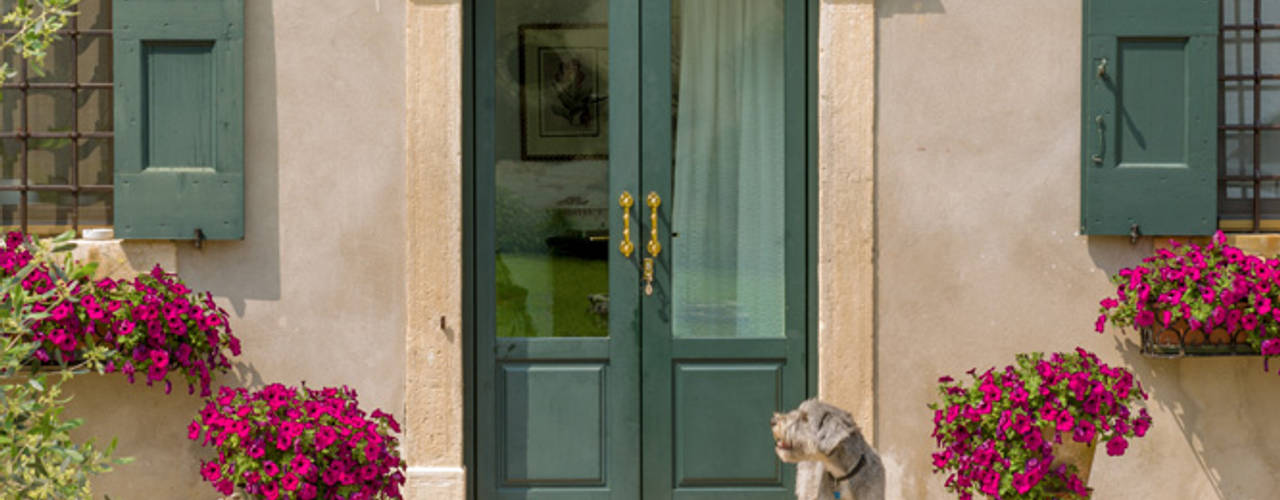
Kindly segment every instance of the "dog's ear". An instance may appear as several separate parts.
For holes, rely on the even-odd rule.
[[[853,435],[857,430],[856,426],[849,415],[833,408],[824,408],[823,414],[817,420],[818,425],[817,432],[817,444],[823,454],[830,454],[846,439]]]

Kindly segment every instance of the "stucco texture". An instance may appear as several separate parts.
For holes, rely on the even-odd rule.
[[[1152,240],[1079,236],[1079,141],[1081,2],[921,0],[878,2],[876,185],[876,411],[877,443],[887,468],[888,499],[946,498],[942,477],[930,473],[931,415],[925,404],[934,399],[937,376],[1010,363],[1017,352],[1070,350],[1079,345],[1132,370],[1149,390],[1154,428],[1122,457],[1098,456],[1090,482],[1100,498],[1239,499],[1274,498],[1280,485],[1280,429],[1273,420],[1280,408],[1276,375],[1264,373],[1261,359],[1154,360],[1139,356],[1135,334],[1093,333],[1098,301],[1111,290],[1107,276],[1151,253]]]
[[[217,379],[214,384],[257,387],[274,382],[317,387],[347,384],[358,391],[364,408],[379,408],[404,418],[405,241],[404,5],[392,0],[253,0],[246,2],[245,80],[246,234],[243,241],[207,242],[203,249],[177,242],[177,271],[194,290],[210,290],[232,317],[232,327],[244,344],[233,373]],[[199,460],[212,456],[186,439],[185,427],[201,405],[199,398],[186,395],[185,384],[167,396],[161,387],[130,386],[120,376],[83,377],[72,382],[70,415],[86,419],[83,436],[120,439],[119,455],[136,457],[136,461],[94,481],[95,498],[218,499],[217,493],[199,478]]]

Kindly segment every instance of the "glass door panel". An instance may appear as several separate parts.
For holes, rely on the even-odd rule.
[[[607,0],[496,0],[496,89],[494,142],[496,275],[497,333],[499,337],[596,337],[608,335],[608,226],[609,208],[608,57]]]
[[[672,335],[679,337],[784,337],[785,285],[784,221],[785,209],[785,102],[783,0],[672,0],[672,59],[675,108],[672,219]]]

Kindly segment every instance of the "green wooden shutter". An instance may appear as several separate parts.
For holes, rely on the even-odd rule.
[[[1129,234],[1134,230],[1147,235],[1209,234],[1216,228],[1217,196],[1217,95],[1219,0],[1085,0],[1082,105],[1082,232],[1089,234]]]
[[[243,140],[243,0],[115,0],[113,14],[115,97],[115,233],[122,238],[193,239],[199,231],[207,239],[242,239],[244,223]]]

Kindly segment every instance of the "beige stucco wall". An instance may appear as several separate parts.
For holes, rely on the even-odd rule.
[[[1149,389],[1155,428],[1123,457],[1098,457],[1091,481],[1100,498],[1273,499],[1280,484],[1280,427],[1273,424],[1280,405],[1276,375],[1264,373],[1259,359],[1152,360],[1137,355],[1136,336],[1092,333],[1098,300],[1110,290],[1106,276],[1150,253],[1150,238],[1131,246],[1127,238],[1078,236],[1081,2],[918,0],[877,3],[878,47],[875,221],[877,226],[876,385],[878,444],[888,469],[888,499],[945,498],[941,478],[930,474],[931,415],[924,405],[934,397],[935,377],[1010,362],[1015,352],[1065,350],[1080,345],[1132,370]]]
[[[404,5],[394,0],[253,0],[246,2],[245,81],[246,105],[246,236],[242,242],[209,242],[202,251],[184,242],[176,245],[177,271],[195,290],[211,290],[232,318],[233,330],[244,342],[235,372],[215,383],[255,386],[273,382],[319,386],[348,384],[359,392],[362,405],[404,417],[404,358],[406,242]],[[120,438],[119,454],[138,459],[95,481],[96,498],[217,499],[215,491],[200,479],[197,461],[210,453],[186,440],[185,427],[200,406],[199,398],[186,395],[185,386],[167,397],[160,387],[130,386],[119,377],[86,377],[73,383],[71,414],[87,419],[86,434]]]

